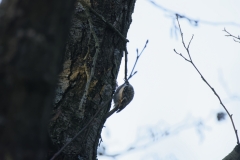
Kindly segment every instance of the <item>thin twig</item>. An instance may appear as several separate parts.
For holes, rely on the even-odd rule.
[[[103,104],[101,105],[100,106],[98,110],[95,114],[85,126],[69,141],[67,142],[66,143],[59,151],[54,154],[54,156],[49,160],[54,160],[69,144],[74,140],[87,128],[88,128],[93,121],[97,116],[102,109],[106,107],[103,107],[107,105],[107,102],[108,104],[111,100],[111,99],[107,101]]]
[[[233,40],[236,42],[240,43],[240,36],[237,37],[228,32],[224,27],[224,30],[222,30],[228,34],[224,36],[231,37],[233,37]]]
[[[92,6],[90,6],[83,0],[80,2],[86,7],[99,18],[105,23],[113,30],[126,42],[129,42],[128,38],[127,40],[126,37],[121,34],[119,30],[115,28],[112,24],[105,20],[105,19],[102,15],[98,13],[92,8],[90,7]]]
[[[189,48],[192,40],[194,36],[193,34],[191,39],[191,40],[190,40],[187,48],[189,49]]]
[[[181,53],[178,53],[174,48],[174,52],[179,55],[187,61],[192,64],[195,69],[201,77],[202,79],[213,92],[215,94],[219,101],[222,106],[227,113],[230,119],[236,136],[238,146],[240,144],[239,141],[238,133],[237,132],[237,128],[236,130],[235,125],[232,117],[233,115],[229,113],[229,112],[226,107],[223,103],[220,97],[214,89],[207,81],[203,76],[196,66],[192,60],[189,49],[190,44],[193,38],[193,35],[189,43],[188,47],[187,48],[184,42],[183,35],[180,24],[178,19],[178,15],[177,17],[177,20],[181,36],[183,45],[188,54],[189,59],[185,58]],[[228,33],[227,30],[226,32]]]
[[[184,15],[180,13],[173,10],[171,10],[162,6],[158,4],[153,0],[148,0],[148,1],[161,10],[166,13],[167,13],[168,17],[171,17],[175,22],[175,15],[177,14],[179,18],[187,20],[190,24],[190,25],[194,26],[198,26],[201,22],[201,24],[212,25],[230,25],[238,27],[240,26],[240,24],[233,22],[228,21],[230,22],[225,21],[227,22],[219,22],[209,21],[205,20],[197,19],[192,18],[187,15]]]
[[[118,29],[117,29],[111,24],[107,21],[106,22],[105,18],[98,13],[93,9],[90,7],[89,8],[91,12],[92,12],[103,21],[113,30],[126,42],[129,42],[128,38],[127,40],[126,37],[122,35]]]
[[[125,76],[124,80],[127,81],[128,81],[127,76],[127,67],[128,57],[127,44],[125,46]]]
[[[188,47],[186,47],[183,37],[183,32],[182,32],[178,18],[178,15],[176,15],[179,28],[179,30],[180,32],[183,45],[187,52],[191,63],[192,59],[189,51],[190,44],[192,40],[194,35],[192,35],[192,37],[190,41],[189,42]]]
[[[140,54],[138,54],[138,48],[136,52],[137,53],[137,56],[133,67],[131,72],[128,78],[127,78],[128,80],[131,78],[137,73],[137,71],[134,72],[135,66],[136,66],[138,60],[147,46],[148,43],[148,40],[146,41],[145,45],[140,53]],[[133,73],[134,72],[134,73]]]
[[[178,53],[174,48],[174,52],[179,55],[186,60],[186,61],[191,63],[191,61],[186,58],[180,53]]]

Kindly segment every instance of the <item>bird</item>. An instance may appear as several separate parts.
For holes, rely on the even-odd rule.
[[[127,81],[125,81],[125,83],[118,87],[114,94],[113,98],[114,104],[115,109],[117,106],[117,110],[116,113],[120,112],[121,111],[131,102],[134,96],[134,89],[132,85]]]

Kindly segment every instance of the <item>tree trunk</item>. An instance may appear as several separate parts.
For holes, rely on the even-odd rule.
[[[132,20],[131,17],[134,8],[135,0],[118,0],[114,1],[108,0],[104,1],[96,0],[92,0],[90,4],[91,9],[88,11],[88,6],[83,1],[79,1],[76,5],[65,53],[63,72],[60,74],[59,85],[56,92],[55,104],[53,110],[53,116],[50,123],[50,134],[54,148],[51,152],[52,155],[75,136],[93,117],[98,110],[102,108],[88,128],[83,131],[77,138],[66,147],[57,159],[71,160],[78,159],[95,160],[97,156],[97,149],[101,132],[104,124],[106,120],[105,116],[110,109],[112,96],[116,86],[116,80],[126,42],[117,32],[94,12],[95,11],[104,18],[107,22],[112,24],[125,38]],[[93,76],[90,82],[89,88],[85,89],[91,73],[91,69],[95,70]],[[99,51],[95,67],[93,62],[98,49]],[[82,105],[80,103],[85,93],[86,97]],[[99,48],[94,35],[95,32],[99,43]]]
[[[54,93],[63,58],[67,35],[70,25],[70,20],[74,6],[75,0],[10,0],[3,0],[0,7],[0,160],[42,160],[46,158],[47,146],[47,133]]]

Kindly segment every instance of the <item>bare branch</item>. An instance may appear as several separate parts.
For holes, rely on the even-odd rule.
[[[187,47],[186,47],[183,39],[183,35],[180,24],[178,19],[178,15],[175,16],[177,16],[176,20],[177,18],[178,23],[181,36],[183,45],[188,54],[189,58],[189,60],[187,59],[179,53],[174,49],[175,53],[176,53],[182,57],[187,61],[191,63],[196,70],[198,72],[202,79],[213,92],[215,94],[219,101],[222,106],[227,113],[230,119],[236,136],[238,146],[240,144],[239,142],[239,138],[237,133],[237,129],[235,127],[234,120],[233,122],[232,114],[230,114],[226,107],[223,103],[220,97],[214,89],[203,76],[196,66],[192,60],[189,50],[189,46]],[[230,35],[225,35],[227,36],[231,36],[231,34],[224,29],[225,32],[229,34]],[[193,35],[191,41],[190,39],[189,45],[193,38]]]
[[[146,41],[145,45],[140,53],[140,54],[138,54],[138,49],[136,50],[137,56],[133,67],[131,72],[128,78],[127,78],[128,80],[131,78],[137,73],[137,71],[134,72],[134,70],[139,58],[139,59],[145,49],[147,47],[147,44],[148,44],[148,40]],[[134,73],[133,73],[134,72]]]
[[[187,61],[191,63],[191,61],[186,58],[180,53],[178,53],[174,48],[174,52],[179,55]]]
[[[187,49],[189,49],[191,42],[194,36],[193,34],[192,37],[190,41],[189,42]]]
[[[168,17],[172,18],[173,22],[173,24],[175,23],[176,19],[175,20],[175,15],[178,15],[179,18],[187,20],[190,24],[190,25],[194,26],[198,26],[199,23],[203,24],[212,25],[228,25],[235,26],[239,27],[240,25],[240,24],[233,22],[219,22],[209,21],[197,19],[191,18],[188,16],[186,16],[182,14],[177,12],[164,7],[158,4],[153,0],[149,0],[149,2],[153,4],[155,6],[161,10],[166,13],[168,13]]]
[[[222,30],[228,34],[224,36],[231,37],[233,37],[233,40],[236,42],[240,43],[240,36],[238,35],[237,37],[228,32],[224,27],[224,30]]]

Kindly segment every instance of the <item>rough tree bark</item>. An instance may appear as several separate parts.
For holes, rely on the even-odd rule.
[[[41,160],[46,159],[47,147],[47,140],[48,126],[55,89],[63,58],[66,41],[75,0],[10,0],[2,1],[0,11],[0,160]]]
[[[88,11],[88,6],[85,6],[83,1],[79,0],[76,5],[65,53],[63,72],[60,74],[59,85],[56,92],[55,104],[53,110],[53,115],[50,124],[50,134],[53,144],[53,148],[51,151],[51,155],[52,155],[75,136],[78,131],[82,129],[93,116],[99,108],[102,108],[101,112],[95,117],[93,122],[87,129],[65,148],[63,152],[56,159],[72,160],[76,159],[87,160],[95,160],[97,156],[97,149],[101,132],[104,124],[106,120],[105,115],[110,109],[112,96],[116,86],[116,80],[126,42],[121,36],[98,16],[91,11]],[[99,0],[92,0],[88,4],[95,11],[104,17],[104,19],[115,27],[125,37],[132,21],[131,16],[134,9],[135,0],[107,0],[103,1]],[[92,65],[94,57],[96,54],[98,48],[99,50],[93,77],[91,80],[86,100],[79,109],[79,106],[85,91],[85,87],[88,80],[88,75],[94,66]],[[91,31],[91,26],[89,18],[92,20],[92,30],[96,33],[99,44],[99,49],[96,43],[96,39]],[[101,105],[107,102],[107,105]],[[90,17],[86,16],[90,13]]]

